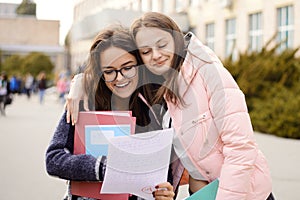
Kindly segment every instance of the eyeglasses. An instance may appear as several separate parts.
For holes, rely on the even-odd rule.
[[[118,75],[118,72],[120,72],[123,77],[126,78],[133,78],[137,73],[137,65],[133,65],[131,66],[127,66],[122,68],[118,70],[114,69],[111,69],[103,70],[103,74],[102,77],[105,82],[111,82],[115,81]]]

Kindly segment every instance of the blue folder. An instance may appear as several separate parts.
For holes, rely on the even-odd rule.
[[[192,195],[189,197],[185,199],[187,200],[215,200],[219,184],[219,181],[220,180],[216,179],[201,189],[196,192]]]

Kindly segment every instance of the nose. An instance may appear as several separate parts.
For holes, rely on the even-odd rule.
[[[152,48],[154,49],[152,50],[153,52],[153,56],[151,57],[155,60],[157,60],[161,58],[162,56],[161,52],[156,48]]]
[[[116,80],[118,81],[122,80],[124,77],[121,73],[120,71],[115,72],[117,73],[116,77],[117,75]]]

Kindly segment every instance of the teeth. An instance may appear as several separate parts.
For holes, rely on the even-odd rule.
[[[117,84],[114,86],[119,87],[121,88],[126,86],[130,83],[128,82],[121,84]]]

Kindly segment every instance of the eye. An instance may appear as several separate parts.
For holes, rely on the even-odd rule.
[[[163,48],[167,46],[167,43],[162,43],[164,44],[159,44],[158,46],[159,48]]]
[[[107,70],[103,71],[104,74],[109,75],[114,73],[114,70]]]
[[[141,49],[139,50],[142,55],[144,55],[148,54],[151,50],[149,49]]]
[[[121,69],[127,71],[128,71],[132,69],[132,68],[136,66],[133,65],[131,66],[126,66]]]

